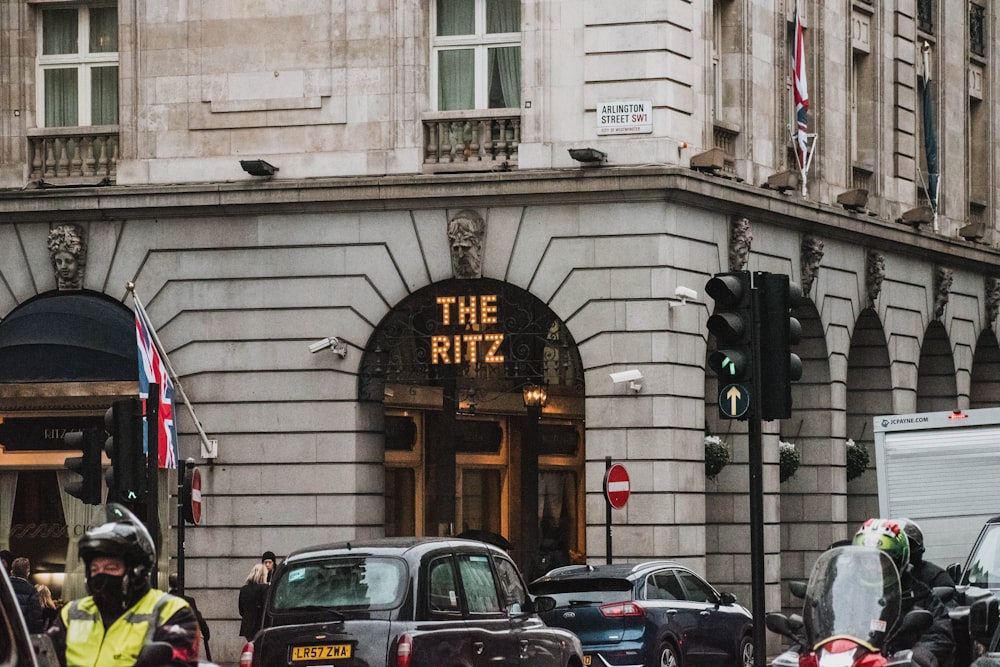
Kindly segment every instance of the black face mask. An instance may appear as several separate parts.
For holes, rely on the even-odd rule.
[[[119,612],[123,610],[125,597],[124,586],[124,575],[117,576],[103,573],[91,576],[89,583],[89,588],[94,599],[99,608]]]

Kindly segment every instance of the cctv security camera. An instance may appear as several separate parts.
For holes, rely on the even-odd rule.
[[[683,300],[690,299],[698,299],[698,293],[694,290],[684,286],[679,286],[675,289],[674,294],[675,296]]]
[[[315,342],[309,345],[309,349],[311,353],[315,354],[327,349],[331,348],[334,344],[332,339],[328,337],[321,340]]]
[[[633,369],[625,371],[613,373],[611,373],[610,377],[613,383],[617,384],[627,382],[642,380],[643,377],[640,371]]]

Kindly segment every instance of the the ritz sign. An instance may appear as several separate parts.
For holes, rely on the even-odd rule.
[[[498,319],[497,294],[474,296],[438,296],[435,303],[440,307],[440,324],[445,327],[450,326],[459,326],[465,328],[466,332],[449,335],[435,335],[431,337],[431,364],[461,364],[464,358],[471,364],[479,363],[480,351],[484,351],[482,362],[490,364],[503,363],[505,358],[499,351],[504,338],[503,332],[490,332],[488,327],[497,325]],[[469,331],[481,330],[482,332],[470,333]]]

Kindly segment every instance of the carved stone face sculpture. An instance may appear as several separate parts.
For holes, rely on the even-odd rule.
[[[745,218],[739,218],[731,221],[730,226],[729,253],[729,271],[741,271],[746,269],[750,252],[753,237],[751,231],[750,221]]]
[[[873,251],[867,255],[866,278],[866,288],[869,304],[870,306],[874,306],[880,294],[885,274],[885,256]]]
[[[76,225],[60,225],[50,230],[48,237],[48,249],[56,278],[58,290],[73,290],[82,288],[86,256],[82,229]]]
[[[479,278],[482,274],[482,259],[485,231],[485,223],[481,216],[474,211],[466,209],[457,213],[448,224],[448,236],[450,244],[452,265],[454,276],[458,278]]]
[[[943,316],[950,297],[950,291],[953,281],[953,270],[945,267],[937,267],[935,273],[935,297],[934,316],[939,319]]]

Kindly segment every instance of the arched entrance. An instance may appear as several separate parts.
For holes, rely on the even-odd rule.
[[[380,323],[369,342],[361,366],[359,395],[362,401],[382,401],[385,414],[385,531],[387,535],[498,535],[511,544],[511,552],[529,576],[572,559],[581,560],[585,552],[584,517],[584,411],[583,370],[575,342],[561,320],[541,301],[516,286],[490,279],[454,279],[428,286],[403,301]]]
[[[33,581],[48,585],[56,597],[71,598],[83,593],[76,546],[85,529],[94,522],[95,509],[65,492],[65,483],[75,475],[64,469],[64,432],[103,425],[103,414],[114,400],[137,393],[138,364],[133,311],[106,295],[86,290],[44,292],[18,306],[0,322],[0,548],[31,559]]]

